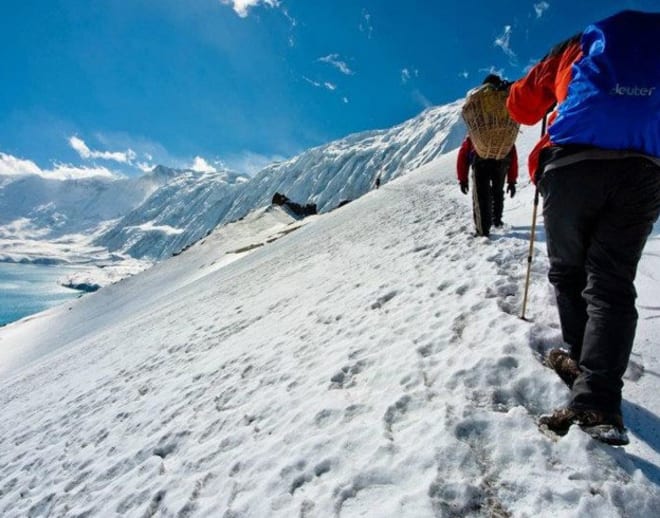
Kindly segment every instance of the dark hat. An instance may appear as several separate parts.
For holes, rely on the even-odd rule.
[[[493,86],[498,87],[502,84],[502,80],[498,75],[494,74],[488,74],[482,83],[484,85],[489,84]]]

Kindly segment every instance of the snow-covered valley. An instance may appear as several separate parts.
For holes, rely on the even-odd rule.
[[[296,222],[279,208],[261,209],[233,225],[221,227],[185,251],[144,272],[75,301],[0,329],[0,398],[4,417],[0,425],[0,513],[4,516],[166,516],[287,517],[576,516],[654,516],[660,504],[660,412],[657,358],[660,230],[657,225],[641,262],[638,280],[640,318],[637,341],[626,377],[624,415],[632,443],[624,449],[599,444],[576,428],[556,442],[538,432],[534,418],[566,402],[569,393],[561,381],[539,361],[544,351],[561,343],[553,295],[545,277],[547,269],[542,228],[533,265],[527,323],[518,318],[525,272],[533,191],[523,176],[518,195],[505,203],[505,228],[484,239],[471,236],[470,200],[457,191],[454,172],[455,154],[450,152],[332,212]]]

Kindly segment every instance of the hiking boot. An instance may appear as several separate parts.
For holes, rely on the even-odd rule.
[[[569,430],[572,425],[577,424],[584,431],[594,438],[602,442],[613,445],[625,445],[630,443],[620,414],[612,414],[596,410],[578,410],[566,407],[555,410],[552,414],[541,416],[539,420],[539,426],[544,427],[558,435],[565,435]]]
[[[577,363],[574,359],[571,358],[568,352],[562,349],[551,349],[547,355],[546,360],[546,365],[555,371],[570,389],[581,372]]]

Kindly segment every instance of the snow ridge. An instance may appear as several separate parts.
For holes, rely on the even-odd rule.
[[[158,189],[140,205],[131,211],[113,226],[95,239],[94,244],[108,248],[112,252],[118,252],[138,258],[162,259],[171,255],[207,235],[218,223],[223,221],[237,192],[247,181],[246,177],[239,175],[231,175],[226,172],[201,173],[193,171],[180,171],[174,179]]]
[[[311,149],[288,161],[268,166],[255,177],[238,196],[227,216],[230,219],[241,217],[254,208],[268,204],[274,192],[279,191],[299,203],[316,203],[320,212],[332,211],[341,201],[357,199],[373,188],[376,177],[380,176],[383,184],[425,164],[459,146],[465,135],[465,128],[459,113],[464,101],[460,100],[447,105],[428,109],[418,116],[390,129],[362,132],[323,146]]]

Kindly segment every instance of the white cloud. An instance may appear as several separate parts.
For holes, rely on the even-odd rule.
[[[302,76],[305,81],[317,88],[325,88],[331,91],[333,91],[337,89],[337,85],[328,81],[321,82],[313,80],[305,76]]]
[[[199,172],[215,172],[218,170],[210,164],[203,158],[199,156],[196,156],[193,161],[192,165],[188,166],[191,170]]]
[[[5,153],[0,152],[0,175],[12,176],[35,175],[46,178],[58,180],[79,179],[94,177],[119,178],[119,175],[103,167],[80,167],[68,164],[56,163],[52,169],[41,169],[37,164],[30,160],[21,159]]]
[[[279,7],[280,3],[279,0],[219,0],[223,4],[232,6],[233,10],[239,15],[237,16],[244,18],[248,16],[248,10],[253,7],[262,4],[266,5],[270,7]]]
[[[359,25],[359,30],[366,33],[368,38],[371,39],[373,31],[373,27],[371,23],[371,15],[366,9],[362,9],[362,19]]]
[[[297,25],[297,20],[289,14],[288,10],[284,8],[283,7],[282,12],[286,19],[289,21],[291,28],[295,28]]]
[[[82,139],[75,136],[69,138],[69,145],[84,159],[99,159],[115,161],[121,163],[129,164],[136,158],[136,154],[132,149],[122,152],[99,151],[91,150]]]
[[[538,18],[542,17],[544,13],[550,6],[549,2],[542,1],[534,4],[534,9],[536,13],[536,17]]]
[[[34,162],[18,158],[11,155],[0,152],[0,175],[16,176],[34,174],[40,174],[41,170]]]
[[[134,165],[143,172],[147,173],[153,171],[153,170],[156,166],[150,163],[146,162],[138,162]]]
[[[321,82],[313,80],[305,76],[302,76],[304,80],[313,86],[317,88],[323,88],[331,92],[340,93],[338,89],[338,85],[329,81],[325,81]],[[342,96],[342,102],[346,103],[350,102],[346,96]]]
[[[130,160],[126,163],[122,163],[120,169],[126,174],[137,174],[141,172],[150,172],[158,165],[182,169],[187,168],[192,162],[192,158],[188,156],[173,155],[160,143],[141,136],[121,132],[109,133],[99,133],[94,133],[93,137],[100,147],[114,149],[128,148],[127,156]]]
[[[252,176],[271,164],[285,160],[285,158],[279,155],[275,155],[269,156],[256,153],[249,151],[247,151],[240,154],[229,156],[225,161],[229,169]]]
[[[81,179],[95,177],[104,177],[112,179],[119,178],[119,175],[103,167],[95,167],[91,168],[87,167],[80,167],[68,164],[55,164],[54,169],[42,171],[41,177],[62,180],[66,180]]]
[[[316,81],[313,80],[305,76],[303,76],[303,79],[310,84],[316,87],[321,87],[322,85],[320,82]]]
[[[289,14],[288,10],[284,7],[280,10],[289,23],[289,31],[288,42],[289,46],[293,48],[296,44],[296,40],[294,35],[294,31],[298,23],[296,19]]]
[[[342,73],[346,75],[353,75],[354,73],[350,68],[345,62],[341,60],[339,55],[335,53],[322,57],[317,60],[331,65],[338,69]]]
[[[77,151],[80,156],[84,158],[88,158],[92,155],[90,149],[86,146],[85,142],[77,137],[73,136],[69,138],[69,142],[72,148]]]
[[[515,53],[511,48],[510,44],[510,40],[512,31],[512,27],[510,25],[506,25],[502,34],[495,39],[494,45],[501,48],[506,55],[513,61],[517,57]]]
[[[461,77],[462,77],[466,79],[470,76],[469,75],[468,71],[464,70],[458,74],[460,78]]]
[[[419,73],[418,69],[414,69],[404,68],[401,71],[401,80],[403,84],[405,84],[409,82],[412,77],[418,78],[419,74]]]
[[[331,92],[336,92],[338,89],[338,85],[329,81],[325,81],[321,82],[313,80],[305,76],[302,76],[304,80],[313,86],[317,88],[324,88]],[[346,100],[346,97],[342,98]],[[347,100],[343,102],[348,102]]]

